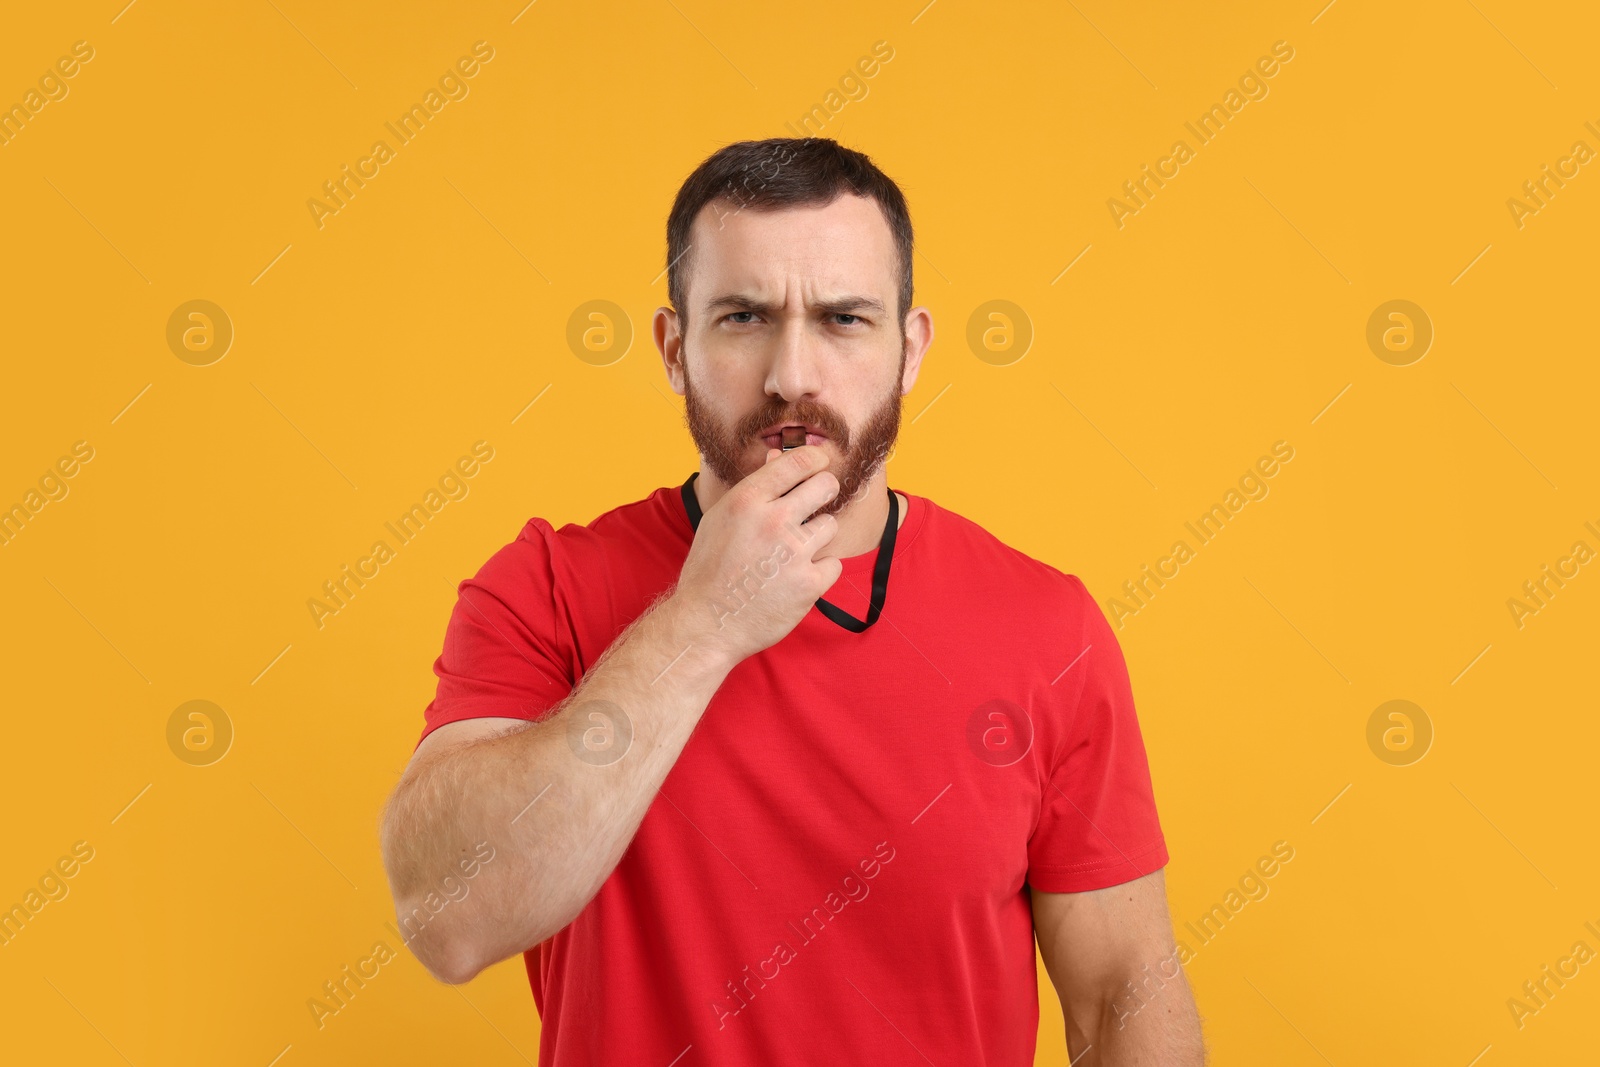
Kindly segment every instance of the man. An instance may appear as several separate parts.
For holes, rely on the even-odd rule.
[[[654,317],[654,338],[702,459],[698,473],[577,527],[534,519],[462,587],[435,668],[439,681],[417,749],[384,814],[384,858],[408,945],[436,977],[461,984],[493,963],[522,952],[542,1021],[540,1065],[881,1063],[1032,1065],[1038,1024],[1034,937],[1060,996],[1075,1065],[1202,1064],[1198,1016],[1177,958],[1160,869],[1168,862],[1124,661],[1109,625],[1080,580],[1019,553],[929,498],[888,490],[884,465],[934,330],[928,308],[912,306],[912,229],[902,193],[868,158],[823,138],[734,143],[709,157],[681,187],[668,222],[669,301]]]

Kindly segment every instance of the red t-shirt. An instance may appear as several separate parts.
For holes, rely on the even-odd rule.
[[[870,1064],[1032,1065],[1039,1021],[1030,887],[1072,893],[1125,883],[1168,862],[1124,659],[1108,622],[1080,580],[1007,546],[977,525],[921,496],[907,494],[882,616],[862,634],[848,631],[813,607],[789,636],[736,666],[714,696],[620,862],[591,903],[566,927],[524,955],[541,1022],[540,1066],[813,1064],[839,1057]],[[443,724],[475,716],[545,717],[628,624],[677,579],[693,534],[676,485],[559,531],[536,517],[462,586],[435,669],[439,681],[422,736]],[[842,575],[824,599],[864,620],[877,550],[843,560]]]

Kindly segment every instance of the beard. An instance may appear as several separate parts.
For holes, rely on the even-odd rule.
[[[828,467],[840,481],[840,491],[811,516],[837,514],[860,496],[892,451],[900,427],[902,404],[899,388],[905,362],[904,346],[897,374],[889,394],[855,431],[832,408],[804,399],[791,406],[780,398],[768,397],[768,402],[727,428],[704,403],[692,384],[686,354],[680,347],[685,379],[685,419],[697,448],[711,472],[729,488],[764,465],[765,450],[758,456],[752,456],[751,444],[764,445],[756,434],[773,424],[804,423],[820,427],[829,442],[840,454]]]

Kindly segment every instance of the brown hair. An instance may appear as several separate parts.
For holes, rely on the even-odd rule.
[[[680,187],[667,221],[668,298],[685,325],[688,320],[685,276],[688,267],[689,237],[694,220],[706,205],[721,198],[733,203],[736,210],[831,203],[846,192],[875,199],[888,222],[896,248],[900,278],[898,324],[902,328],[913,298],[913,229],[905,199],[897,185],[864,154],[844,147],[829,138],[807,137],[738,142],[723,147],[702,162]]]

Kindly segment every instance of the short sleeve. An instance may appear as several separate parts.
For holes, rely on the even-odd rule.
[[[418,743],[439,726],[465,719],[492,716],[539,720],[569,695],[574,686],[572,634],[558,613],[553,564],[554,532],[543,519],[531,519],[516,540],[496,552],[472,578],[462,581],[446,630],[442,651],[432,667],[437,678],[436,694],[424,712],[425,725]]]
[[[1043,787],[1040,818],[1028,846],[1028,884],[1045,892],[1082,892],[1121,884],[1160,869],[1169,861],[1158,818],[1146,754],[1134,706],[1129,676],[1122,651],[1104,614],[1077,577],[1069,575],[1076,605],[1068,610],[1080,619],[1066,628],[1082,636],[1070,655],[1082,654],[1059,681],[1074,687],[1062,696],[1069,716]]]

